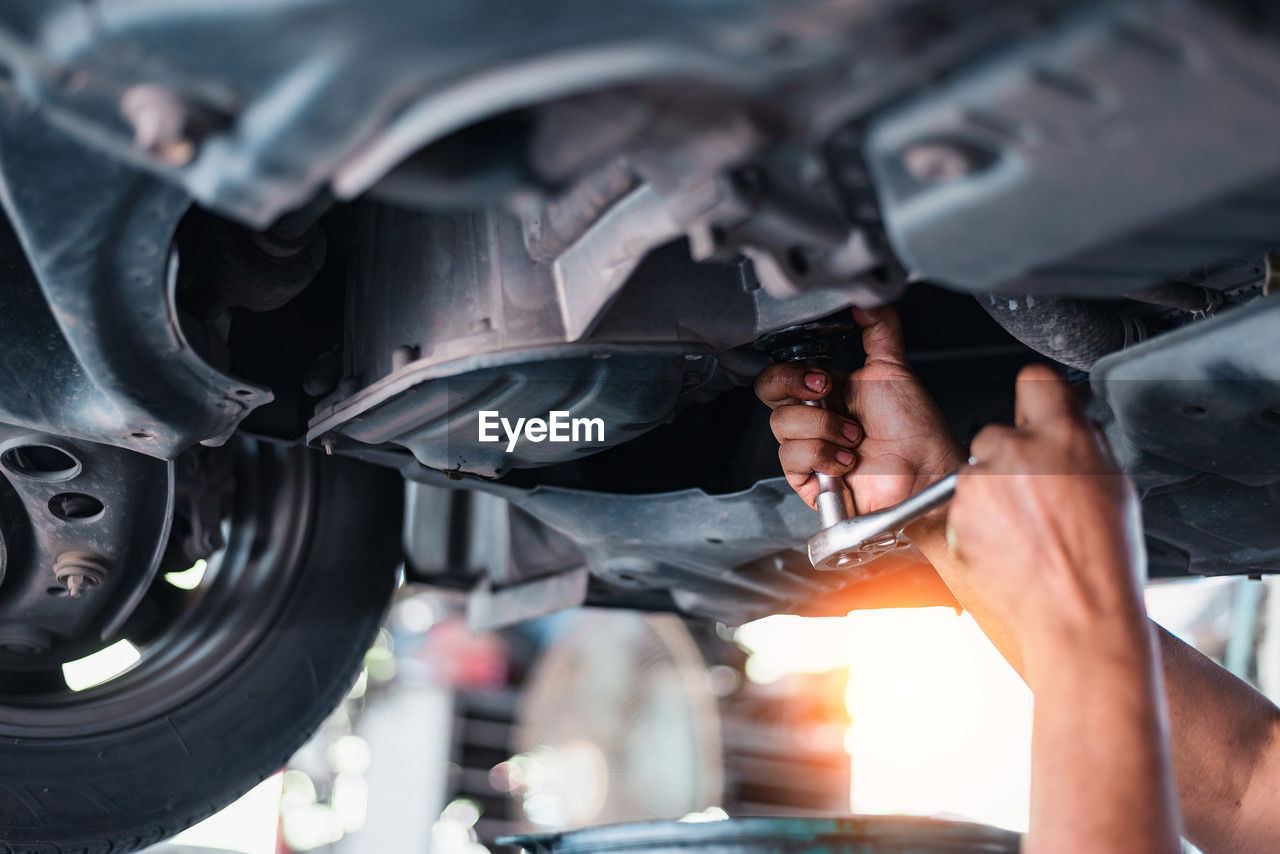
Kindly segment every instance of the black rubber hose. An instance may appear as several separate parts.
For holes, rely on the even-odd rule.
[[[1101,357],[1136,342],[1143,337],[1143,327],[1140,321],[1124,312],[1118,304],[1058,297],[984,294],[977,296],[979,303],[1005,330],[1032,349],[1064,365],[1086,371]]]

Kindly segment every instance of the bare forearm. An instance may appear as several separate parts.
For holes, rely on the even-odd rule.
[[[1047,852],[1178,852],[1177,807],[1171,779],[1154,653],[1150,637],[1141,642],[1116,645],[1080,645],[1057,658],[1052,673],[1042,672],[1036,677],[1032,759],[1032,811],[1027,850],[1036,854]]]
[[[1084,629],[1053,644],[1039,644],[1039,655],[1032,655],[996,621],[987,619],[981,597],[969,596],[966,579],[951,554],[940,523],[919,525],[910,535],[962,603],[968,607],[995,645],[1033,690],[1035,698],[1032,756],[1032,817],[1028,851],[1177,852],[1178,805],[1173,787],[1156,642],[1137,602],[1127,618],[1106,621],[1094,631]]]
[[[1205,852],[1229,851],[1246,853],[1274,851],[1280,827],[1280,725],[1280,712],[1270,701],[1206,657],[1157,627],[1171,727],[1175,775],[1188,838]]]
[[[1270,701],[1206,657],[1157,626],[1155,630],[1167,706],[1174,777],[1186,836],[1205,852],[1271,852],[1280,836],[1280,774],[1280,711]],[[962,601],[964,597],[964,577],[958,577],[940,525],[922,525],[912,537]],[[992,640],[1013,667],[1025,676],[1020,650],[1014,637],[999,634],[997,627]],[[977,601],[975,617],[982,623],[981,603]]]

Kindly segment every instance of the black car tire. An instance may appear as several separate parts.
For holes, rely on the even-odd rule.
[[[309,507],[292,577],[277,613],[259,633],[256,642],[205,690],[176,704],[164,713],[114,731],[71,737],[0,737],[0,852],[7,854],[86,852],[101,854],[136,851],[160,841],[209,816],[279,769],[346,695],[361,667],[363,655],[375,636],[393,590],[401,553],[400,543],[402,483],[395,473],[338,458],[324,458],[306,451],[275,448],[262,452],[310,468],[306,478]]]

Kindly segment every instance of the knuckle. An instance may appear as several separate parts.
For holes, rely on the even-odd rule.
[[[777,438],[798,440],[808,438],[817,434],[818,430],[814,427],[812,419],[814,411],[812,407],[792,403],[778,406],[774,409],[770,417],[770,427]]]
[[[1043,454],[1041,447],[1044,443],[1035,438],[1027,441],[1009,442],[1005,447],[1005,454],[1012,462],[1022,462],[1026,460]]]
[[[769,366],[759,373],[755,378],[753,382],[753,389],[756,395],[763,400],[767,398],[776,376],[775,366]]]
[[[822,467],[826,458],[824,454],[824,444],[820,440],[806,439],[795,439],[782,443],[779,454],[784,470],[800,473],[806,473],[815,471]]]
[[[793,365],[778,364],[767,367],[757,375],[753,383],[753,389],[758,398],[767,403],[775,403],[789,396],[797,381]]]
[[[781,438],[790,416],[788,411],[791,407],[780,406],[772,410],[769,419],[770,428],[776,438]]]
[[[797,459],[796,449],[793,443],[785,442],[780,445],[778,457],[781,465],[784,472],[795,474],[806,474],[807,470],[801,461]]]
[[[844,433],[844,427],[847,422],[837,414],[826,410],[819,410],[822,435],[838,443],[848,443],[849,439]]]
[[[974,443],[990,443],[998,440],[1003,434],[1004,428],[998,425],[991,424],[984,427],[974,436]]]
[[[794,463],[796,456],[796,449],[794,441],[784,440],[780,442],[778,454],[780,461],[785,469],[792,470],[795,468]]]
[[[972,455],[980,459],[1000,452],[1009,442],[1012,432],[1009,428],[999,425],[987,425],[978,432],[971,443]]]
[[[802,439],[809,430],[808,423],[810,407],[801,405],[800,403],[790,402],[774,408],[773,415],[769,416],[769,422],[775,431],[779,431],[792,439]]]
[[[831,458],[824,443],[817,440],[809,440],[806,442],[805,457],[806,463],[809,468],[816,470],[830,462]]]

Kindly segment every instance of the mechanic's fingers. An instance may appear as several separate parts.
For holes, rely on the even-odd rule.
[[[874,309],[854,309],[854,319],[862,329],[862,341],[867,363],[878,361],[905,367],[907,363],[906,352],[900,316],[893,306],[884,306]]]
[[[779,441],[816,438],[825,440],[834,444],[850,448],[856,447],[863,437],[862,429],[858,423],[822,408],[802,405],[785,405],[775,408],[769,420],[772,431]]]
[[[853,451],[818,439],[797,439],[784,442],[779,447],[779,458],[784,472],[788,475],[807,475],[815,471],[835,477],[839,477],[848,473],[854,465],[856,456]]]
[[[1099,422],[1090,420],[1089,424],[1097,449],[1105,464],[1115,469],[1119,469],[1120,465],[1103,426]]]
[[[785,478],[789,486],[794,490],[810,509],[817,511],[816,501],[819,491],[819,487],[812,471],[804,474],[785,474]]]
[[[1042,363],[1025,366],[1019,373],[1016,381],[1015,404],[1015,417],[1018,427],[1037,426],[1063,419],[1079,424],[1085,423],[1083,408],[1072,389],[1055,370]]]
[[[771,408],[798,401],[823,399],[832,387],[832,378],[828,373],[820,369],[793,363],[772,365],[763,370],[755,379],[754,388],[757,397]]]
[[[976,459],[967,466],[962,466],[958,472],[954,495],[947,512],[946,539],[950,551],[962,563],[966,563],[966,535],[970,533],[974,520],[974,513],[984,514],[983,508],[989,503],[982,495],[989,485],[983,481],[991,472],[991,466]],[[1000,427],[999,430],[1015,433],[1012,428]]]
[[[1015,428],[1003,425],[992,424],[985,427],[976,435],[970,446],[970,453],[972,464],[969,468],[989,463],[1001,456],[1010,443],[1018,441],[1021,436]]]

